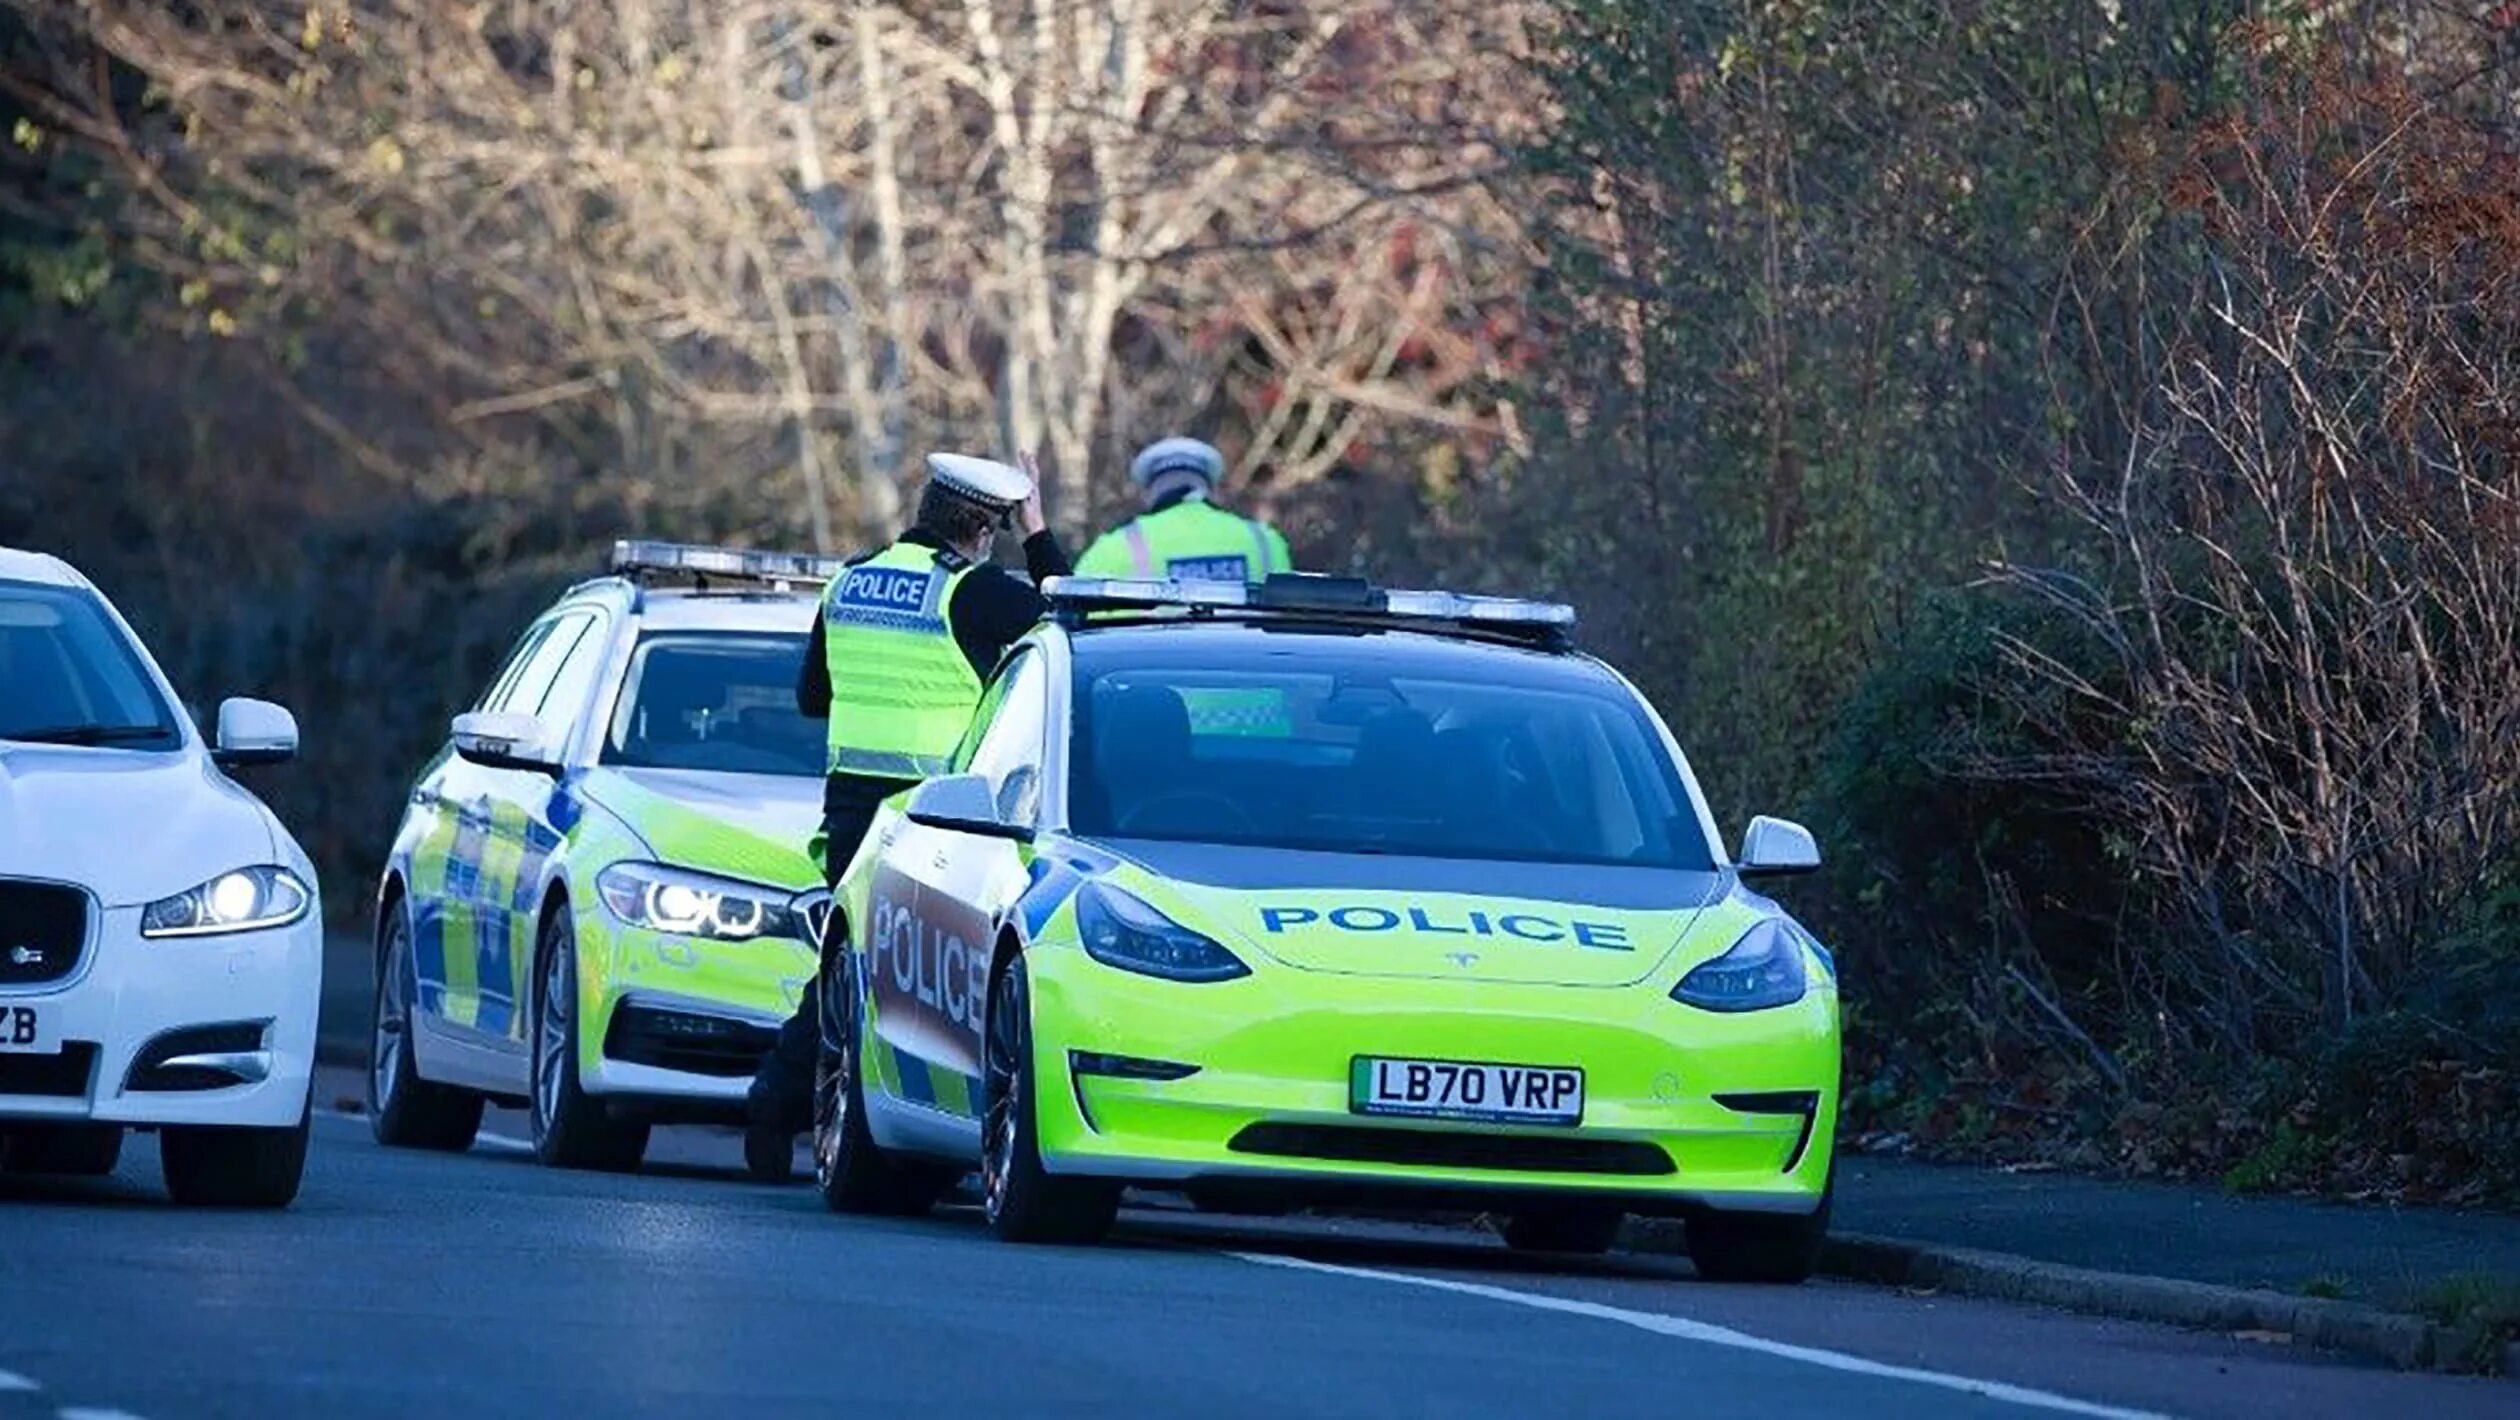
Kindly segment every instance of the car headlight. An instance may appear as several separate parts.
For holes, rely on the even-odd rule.
[[[207,936],[287,926],[306,916],[313,898],[307,885],[288,869],[276,866],[255,866],[225,873],[185,891],[150,903],[142,911],[140,934],[149,939]]]
[[[1101,884],[1088,884],[1078,892],[1076,914],[1081,942],[1086,953],[1096,961],[1123,970],[1180,982],[1217,982],[1249,975],[1250,968],[1220,943],[1184,927],[1133,896]]]
[[[1801,933],[1788,922],[1771,917],[1753,926],[1727,951],[1687,972],[1671,993],[1672,999],[1713,1012],[1736,1013],[1780,1007],[1801,1000],[1808,988]]]
[[[627,926],[721,940],[776,938],[812,940],[807,926],[792,906],[797,896],[788,890],[649,863],[616,863],[597,874],[598,892],[611,915]]]

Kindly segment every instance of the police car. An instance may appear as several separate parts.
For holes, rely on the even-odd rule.
[[[307,1149],[309,1085],[321,988],[322,918],[313,867],[277,817],[226,771],[293,757],[299,732],[286,709],[244,697],[221,703],[209,741],[128,624],[88,580],[52,556],[0,548],[0,1169],[99,1176],[115,1170],[128,1129],[157,1129],[163,1178],[178,1203],[283,1207],[297,1196]]]
[[[459,1151],[474,1141],[485,1100],[527,1104],[537,1157],[551,1165],[628,1171],[640,1163],[652,1124],[741,1121],[748,1079],[814,970],[816,927],[829,902],[807,844],[819,825],[826,736],[796,710],[795,688],[821,584],[842,565],[834,559],[640,542],[616,545],[613,575],[573,587],[528,628],[475,706],[453,718],[449,743],[421,772],[383,872],[375,917],[377,990],[369,1089],[371,1128],[384,1144]]]
[[[1007,1240],[1091,1240],[1109,1226],[1123,1186],[1179,1189],[1209,1207],[1365,1202],[1492,1211],[1516,1249],[1604,1250],[1628,1213],[1682,1216],[1699,1271],[1713,1278],[1801,1280],[1827,1231],[1839,1073],[1839,1009],[1830,954],[1750,881],[1818,866],[1807,831],[1763,816],[1729,856],[1681,750],[1645,700],[1611,668],[1572,649],[1569,608],[1283,574],[1257,584],[1057,579],[1052,617],[1000,665],[950,771],[895,799],[841,880],[824,971],[815,1137],[817,1185],[839,1211],[917,1212],[977,1164],[990,1226]]]

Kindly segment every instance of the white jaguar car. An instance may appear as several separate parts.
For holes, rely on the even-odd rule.
[[[284,761],[296,753],[297,724],[286,710],[264,701],[231,698],[219,708],[216,744],[206,744],[174,690],[126,622],[85,577],[50,555],[0,548],[0,1172],[112,1173],[127,1128],[158,1129],[165,1184],[179,1203],[280,1208],[296,1197],[304,1165],[322,963],[320,902],[310,861],[268,808],[223,772],[230,766]]]

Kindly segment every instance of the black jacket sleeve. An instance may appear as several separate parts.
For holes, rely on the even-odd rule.
[[[804,660],[796,687],[796,704],[801,715],[809,719],[824,719],[828,717],[832,690],[829,679],[823,614],[818,610],[813,622]]]
[[[1070,574],[1072,564],[1052,533],[1046,529],[1024,541],[1028,578],[989,564],[973,569],[957,592],[951,608],[951,628],[959,646],[982,677],[989,676],[1007,648],[1024,635],[1042,616],[1047,605],[1036,586],[1042,579]]]

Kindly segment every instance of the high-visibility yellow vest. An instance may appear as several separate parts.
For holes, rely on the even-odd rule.
[[[1275,572],[1293,571],[1285,539],[1272,526],[1220,509],[1196,497],[1139,517],[1099,538],[1077,562],[1075,571],[1082,576],[1160,578],[1191,580],[1259,581]]]
[[[932,547],[899,541],[876,556],[843,569],[826,587],[822,603],[825,650],[832,694],[828,723],[829,772],[904,779],[929,777],[945,770],[981,696],[984,685],[952,634],[949,613],[953,596],[974,565]]]

